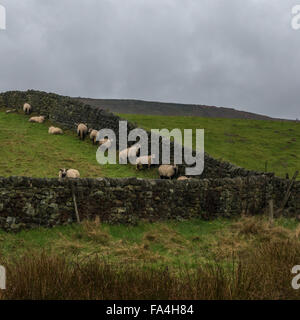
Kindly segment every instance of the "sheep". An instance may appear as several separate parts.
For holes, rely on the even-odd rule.
[[[189,180],[192,179],[185,176],[181,176],[176,180],[183,181],[185,180]]]
[[[106,143],[108,140],[106,137],[105,139],[103,139],[99,140],[99,146],[100,146]]]
[[[139,157],[140,155],[140,150],[141,146],[140,144],[136,144],[132,146],[128,149],[128,157],[129,159],[135,157]]]
[[[87,124],[79,123],[81,124],[75,124],[77,127],[77,134],[80,138],[80,140],[85,140],[85,138],[88,133],[88,131]]]
[[[125,162],[127,158],[131,158],[134,157],[139,156],[140,150],[140,144],[137,144],[130,147],[119,152],[119,162],[123,161]]]
[[[63,168],[65,169],[60,169],[59,172],[59,179],[66,178],[80,178],[80,174],[78,170],[74,169],[67,169]]]
[[[125,149],[119,152],[119,162],[123,161],[125,162],[128,156],[128,154],[129,148],[128,148],[126,149]]]
[[[94,146],[96,144],[97,134],[98,136],[98,131],[93,129],[89,129],[88,133],[90,134],[90,139],[92,142]]]
[[[45,121],[45,117],[44,116],[40,116],[38,117],[31,117],[29,120],[29,122],[39,123],[43,123]]]
[[[51,128],[50,126],[48,132],[49,134],[58,135],[63,134],[63,130],[62,129],[51,126]]]
[[[26,103],[23,105],[23,109],[24,113],[29,115],[32,111],[32,108],[30,104]]]
[[[152,163],[152,159],[155,159],[155,155],[149,155],[151,156],[146,156],[140,157],[136,159],[136,170],[141,170],[139,169],[143,167],[143,165],[147,165],[150,170],[150,168]]]
[[[175,165],[161,165],[158,169],[159,175],[161,180],[162,179],[174,179],[178,172],[178,167]]]
[[[18,111],[15,109],[8,109],[7,111],[6,109],[6,114],[14,113]]]
[[[105,149],[110,149],[112,145],[113,140],[111,140],[107,138],[103,139],[102,138],[99,142],[99,146],[103,146],[107,148]]]

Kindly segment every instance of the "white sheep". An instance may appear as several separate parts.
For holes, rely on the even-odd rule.
[[[15,109],[8,109],[7,111],[6,109],[6,114],[14,113],[18,111]]]
[[[105,149],[110,149],[112,145],[113,140],[111,140],[107,138],[103,139],[102,138],[99,142],[99,146],[103,146],[107,148]]]
[[[125,149],[119,152],[119,162],[122,162],[120,161],[125,162],[127,160],[129,148],[128,148],[126,149]]]
[[[32,108],[30,104],[26,103],[23,105],[23,109],[24,113],[29,115],[32,111]]]
[[[124,162],[128,159],[126,158],[132,158],[138,156],[138,154],[140,150],[140,144],[137,144],[130,147],[119,152],[119,162]]]
[[[65,169],[60,169],[59,172],[59,179],[66,178],[80,178],[80,174],[78,170],[74,169],[67,169],[63,168]]]
[[[59,128],[51,126],[52,127],[49,127],[48,133],[54,135],[61,135],[63,134],[63,130]]]
[[[85,140],[85,138],[88,133],[88,131],[87,124],[79,123],[81,124],[75,124],[77,127],[77,134],[80,138],[81,140]]]
[[[94,145],[95,143],[96,145],[97,134],[98,136],[98,131],[93,129],[89,129],[88,133],[90,134],[90,139]]]
[[[140,170],[143,166],[144,165],[148,165],[148,168],[150,168],[153,161],[151,161],[155,159],[155,155],[151,155],[149,156],[143,156],[136,159],[136,170]]]
[[[161,165],[158,169],[159,175],[161,179],[174,179],[178,172],[178,167],[175,165]]]
[[[29,122],[38,123],[43,123],[45,121],[45,117],[44,116],[40,116],[38,117],[31,117],[29,120]]]
[[[192,179],[185,176],[181,176],[176,180],[180,181],[189,180]]]

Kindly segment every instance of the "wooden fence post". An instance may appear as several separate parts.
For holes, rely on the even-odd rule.
[[[296,171],[290,183],[287,191],[285,195],[281,205],[278,211],[278,214],[282,212],[284,209],[290,197],[292,188],[294,183],[295,182],[297,177],[299,173],[300,172]]]
[[[77,222],[78,223],[80,223],[80,219],[78,209],[76,200],[75,191],[74,184],[71,182],[72,195],[74,206],[76,216]]]
[[[273,223],[274,217],[274,201],[275,200],[271,199],[269,201],[269,222],[272,223]]]

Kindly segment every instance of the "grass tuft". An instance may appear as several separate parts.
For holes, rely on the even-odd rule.
[[[245,257],[238,255],[234,257],[232,267],[224,266],[216,261],[214,264],[198,265],[196,270],[192,272],[182,264],[178,273],[174,273],[166,266],[155,270],[145,266],[140,266],[133,264],[110,263],[98,257],[83,259],[71,262],[64,256],[55,254],[41,253],[32,250],[27,255],[10,260],[0,260],[0,263],[6,265],[8,280],[7,290],[0,292],[0,299],[31,299],[35,300],[56,299],[77,299],[126,300],[138,299],[181,300],[203,299],[207,300],[220,299],[224,300],[245,299],[300,299],[300,292],[291,288],[291,269],[294,265],[299,264],[300,256],[300,243],[291,241],[274,243],[266,242],[256,247],[249,256]]]

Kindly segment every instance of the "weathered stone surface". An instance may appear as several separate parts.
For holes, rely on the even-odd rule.
[[[268,203],[270,197],[274,198],[276,206],[280,206],[284,195],[288,187],[289,181],[265,176],[255,176],[243,178],[212,179],[179,181],[155,180],[144,180],[132,178],[124,179],[82,179],[66,181],[60,181],[56,179],[37,179],[20,177],[0,178],[0,228],[12,231],[18,231],[25,228],[31,228],[40,226],[49,227],[71,223],[76,220],[72,195],[72,183],[74,185],[79,213],[81,219],[89,219],[99,216],[102,221],[110,223],[135,223],[139,220],[145,220],[154,221],[164,219],[174,219],[179,220],[194,217],[201,217],[205,219],[212,219],[218,217],[231,217],[242,213],[253,214],[262,214]],[[296,216],[300,214],[300,182],[295,182],[285,212],[286,216]]]

